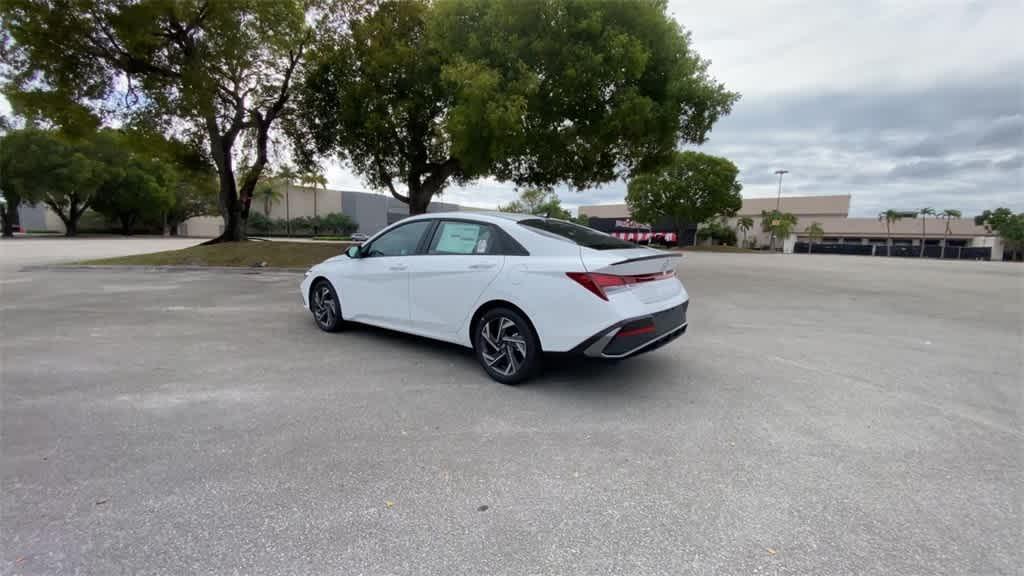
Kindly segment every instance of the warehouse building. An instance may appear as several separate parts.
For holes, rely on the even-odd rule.
[[[280,187],[280,197],[267,206],[259,199],[254,199],[250,209],[273,219],[291,219],[303,217],[323,216],[330,213],[344,213],[359,225],[358,232],[372,234],[408,215],[408,206],[389,195],[357,191],[348,191],[297,186]],[[203,237],[215,237],[223,230],[223,220],[218,216],[206,216],[189,219],[179,227],[179,235]],[[459,205],[435,201],[430,204],[428,211],[433,212],[462,210]]]
[[[770,234],[761,230],[761,211],[778,210],[794,214],[799,220],[793,234],[782,241],[783,251],[793,252],[798,242],[806,242],[808,238],[804,230],[815,221],[824,229],[823,244],[848,244],[886,247],[887,238],[886,224],[875,218],[849,218],[851,195],[833,195],[828,196],[795,196],[778,198],[745,198],[736,216],[726,219],[725,223],[737,231],[737,236],[742,242],[743,232],[737,229],[738,219],[749,216],[753,221],[753,226],[746,234],[747,242],[755,247],[766,247],[770,241]],[[972,216],[949,221],[949,232],[947,236],[945,219],[927,218],[922,235],[922,222],[921,218],[907,217],[889,225],[893,247],[920,247],[923,234],[926,249],[934,247],[933,252],[944,246],[948,248],[947,255],[955,248],[990,248],[992,260],[1001,260],[1003,256],[1002,242],[996,235],[975,224]],[[632,222],[627,204],[580,206],[580,212],[598,223],[610,221],[639,226]],[[696,228],[692,227],[684,235],[682,244],[694,244]],[[614,227],[606,232],[620,232],[628,229]]]
[[[331,213],[345,213],[359,225],[358,232],[373,234],[388,225],[408,216],[408,206],[389,195],[358,191],[349,191],[299,186],[279,186],[280,197],[267,205],[260,198],[254,198],[250,208],[250,212],[258,212],[272,219],[291,219],[303,217],[324,216]],[[18,207],[20,226],[23,231],[64,233],[65,228],[59,217],[43,203],[33,205],[23,204]],[[224,226],[223,220],[218,214],[191,218],[179,225],[177,232],[180,236],[215,237],[222,233]],[[435,201],[430,204],[428,211],[433,212],[463,210],[459,205]],[[103,227],[102,217],[88,210],[82,220]]]

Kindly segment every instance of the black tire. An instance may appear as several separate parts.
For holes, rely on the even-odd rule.
[[[539,341],[529,322],[517,311],[507,308],[495,308],[486,312],[474,326],[473,335],[474,350],[481,365],[491,378],[506,385],[518,384],[535,375],[540,369],[542,352],[539,345]]]
[[[310,310],[318,327],[325,332],[336,332],[342,329],[344,323],[342,319],[340,300],[332,285],[325,279],[315,281],[310,290]]]

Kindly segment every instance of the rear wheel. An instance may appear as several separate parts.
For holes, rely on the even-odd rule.
[[[325,280],[318,280],[310,290],[310,309],[319,328],[327,332],[337,332],[342,328],[341,308],[337,294],[329,282]]]
[[[508,308],[494,308],[483,315],[477,323],[474,330],[474,347],[478,360],[491,378],[504,384],[512,385],[517,384],[531,377],[539,370],[541,359],[541,352],[538,340],[531,326],[521,314]]]

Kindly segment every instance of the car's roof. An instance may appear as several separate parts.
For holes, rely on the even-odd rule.
[[[412,217],[405,220],[418,219],[447,218],[491,222],[503,221],[508,222],[517,222],[526,219],[542,218],[534,215],[491,211],[447,211],[445,212],[430,212]]]

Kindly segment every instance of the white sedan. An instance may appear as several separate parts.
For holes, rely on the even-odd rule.
[[[310,268],[301,285],[302,299],[322,331],[337,332],[347,322],[359,322],[472,347],[484,369],[494,380],[515,385],[539,371],[544,352],[575,352],[594,357],[623,358],[659,347],[686,332],[688,294],[674,272],[679,254],[637,246],[598,231],[564,221],[519,214],[475,212],[433,213],[407,218],[386,228],[361,245]]]

